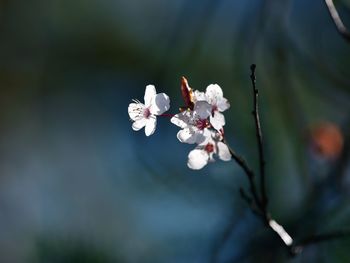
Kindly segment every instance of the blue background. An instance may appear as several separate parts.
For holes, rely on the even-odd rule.
[[[257,84],[260,90],[261,115],[267,162],[267,184],[271,214],[295,237],[301,238],[311,234],[349,227],[350,212],[349,193],[350,180],[349,157],[343,160],[344,167],[339,171],[336,161],[319,160],[310,152],[307,131],[315,123],[322,121],[332,122],[341,128],[345,137],[349,136],[350,118],[350,46],[337,32],[323,1],[285,0],[234,0],[171,1],[159,0],[87,0],[83,1],[55,0],[11,0],[0,3],[0,262],[167,262],[348,262],[350,240],[338,240],[307,247],[301,255],[291,260],[279,242],[251,212],[238,193],[239,187],[247,187],[246,176],[234,162],[216,162],[199,171],[190,171],[186,165],[188,152],[194,147],[179,142],[176,138],[177,128],[166,118],[159,118],[156,133],[147,139],[143,131],[133,132],[126,109],[133,98],[143,100],[145,85],[154,84],[159,92],[166,92],[171,98],[171,113],[176,113],[182,104],[180,92],[180,77],[185,75],[194,89],[204,90],[210,83],[219,83],[232,106],[226,113],[226,136],[232,147],[246,158],[255,170],[258,160],[252,111],[252,92],[249,77],[251,63],[257,63]],[[348,1],[337,1],[337,7],[345,24],[350,26],[350,6]]]

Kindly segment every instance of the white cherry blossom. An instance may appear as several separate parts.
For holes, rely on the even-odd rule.
[[[180,142],[191,144],[204,142],[205,138],[205,134],[206,130],[211,126],[208,119],[211,113],[211,105],[204,101],[199,101],[194,104],[194,111],[184,111],[178,114],[171,118],[171,122],[182,129],[177,133],[177,137]]]
[[[215,84],[211,84],[206,88],[206,92],[201,92],[197,90],[194,91],[194,101],[207,101],[211,106],[210,124],[218,131],[220,131],[225,124],[225,118],[223,114],[220,112],[223,112],[228,109],[230,105],[227,99],[223,97],[223,93],[221,88],[219,85]]]
[[[206,165],[210,162],[215,161],[214,154],[218,156],[220,160],[227,161],[231,160],[231,155],[229,149],[227,145],[221,141],[220,136],[218,136],[216,132],[210,130],[206,130],[204,135],[205,139],[202,143],[198,144],[196,148],[190,152],[188,156],[188,160],[187,164],[189,168],[196,170],[202,169]]]
[[[133,130],[137,131],[145,127],[145,133],[147,137],[153,134],[155,130],[157,121],[156,116],[162,114],[170,108],[170,99],[165,93],[161,93],[157,94],[156,90],[154,85],[147,85],[146,88],[144,98],[144,104],[137,100],[133,100],[133,103],[129,103],[128,112],[130,118],[133,122],[132,127]]]

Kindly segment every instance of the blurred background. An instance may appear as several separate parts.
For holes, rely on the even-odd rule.
[[[226,113],[226,135],[230,145],[256,169],[258,159],[252,111],[252,92],[249,76],[249,64],[257,63],[257,84],[260,90],[260,106],[267,164],[267,183],[270,212],[297,240],[309,235],[350,227],[350,168],[349,164],[350,116],[350,46],[337,32],[323,1],[285,0],[205,0],[199,1],[173,0],[87,0],[83,1],[55,0],[1,0],[0,8],[0,262],[131,262],[173,263],[202,262],[278,262],[350,262],[349,239],[335,240],[307,247],[301,255],[290,259],[278,239],[266,230],[240,197],[238,191],[241,186],[247,188],[246,176],[235,163],[218,161],[199,171],[192,171],[186,166],[188,152],[194,147],[179,142],[176,138],[177,128],[166,118],[159,118],[156,133],[147,139],[143,131],[133,132],[126,108],[133,98],[143,100],[145,85],[154,84],[159,92],[166,92],[171,98],[171,113],[176,113],[183,103],[180,94],[180,77],[185,75],[194,89],[204,90],[211,83],[219,83],[232,106]],[[350,28],[350,2],[343,0],[335,3],[345,24]]]

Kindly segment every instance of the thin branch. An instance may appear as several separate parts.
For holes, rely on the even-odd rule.
[[[264,155],[263,146],[263,138],[261,128],[259,110],[259,105],[258,101],[259,95],[259,91],[256,86],[256,74],[255,76],[256,65],[252,64],[250,67],[251,73],[250,77],[252,85],[253,91],[253,109],[252,113],[254,117],[255,126],[256,132],[256,137],[258,146],[259,160],[260,182],[260,190],[262,199],[261,202],[261,213],[265,216],[263,216],[265,221],[270,229],[281,239],[286,247],[290,250],[294,241],[293,239],[284,228],[283,226],[279,224],[272,218],[271,218],[267,209],[268,200],[266,192],[265,177],[265,164],[266,164]]]
[[[269,212],[267,210],[267,197],[265,183],[265,163],[263,149],[261,128],[258,107],[258,90],[256,87],[256,78],[255,73],[256,65],[252,63],[251,68],[251,74],[250,76],[252,83],[254,95],[254,108],[253,113],[255,122],[256,130],[256,134],[258,143],[259,153],[260,174],[261,178],[260,183],[260,189],[262,197],[262,200],[260,200],[257,189],[254,179],[254,173],[253,171],[242,157],[235,153],[233,149],[228,146],[230,152],[232,157],[236,162],[244,171],[248,178],[250,186],[250,191],[252,198],[247,195],[241,187],[240,191],[241,197],[248,203],[253,212],[260,216],[265,225],[276,234],[277,234],[284,244],[286,246],[289,248],[292,246],[293,240],[286,230],[274,220],[270,216]],[[224,142],[227,146],[228,144],[224,138]]]
[[[240,188],[239,191],[241,198],[245,201],[246,201],[249,206],[254,214],[255,214],[259,217],[265,218],[264,217],[264,216],[261,212],[255,201],[247,194],[243,188]]]
[[[263,148],[262,135],[260,120],[259,113],[259,107],[258,100],[259,92],[256,86],[256,78],[255,73],[256,65],[252,64],[250,68],[251,69],[251,73],[250,77],[252,84],[254,96],[254,109],[252,113],[254,117],[255,122],[256,134],[258,145],[259,157],[260,177],[260,189],[262,196],[262,205],[264,210],[266,210],[268,201],[266,192],[265,179],[265,161]]]
[[[251,206],[253,203],[253,201],[249,195],[248,197],[248,195],[243,188],[241,188],[239,189],[240,195],[248,204],[249,205]]]
[[[224,138],[223,141],[228,147],[231,155],[235,161],[243,170],[247,176],[250,187],[250,196],[245,192],[243,188],[240,188],[240,194],[242,199],[246,201],[251,209],[257,216],[261,218],[267,228],[269,229],[278,236],[291,256],[294,256],[300,254],[306,246],[329,240],[350,237],[350,230],[342,231],[337,231],[325,234],[310,236],[298,242],[295,242],[289,233],[285,230],[283,226],[276,222],[270,215],[267,209],[267,197],[265,185],[265,163],[263,149],[261,129],[258,108],[258,90],[256,87],[256,79],[255,74],[256,64],[251,64],[251,73],[250,77],[252,82],[254,94],[254,108],[253,113],[255,121],[256,130],[259,152],[260,174],[261,175],[260,188],[262,196],[262,200],[260,200],[254,178],[254,172],[248,165],[245,160],[232,149]]]
[[[252,195],[253,199],[255,203],[258,208],[261,208],[261,204],[257,191],[254,180],[254,173],[250,168],[244,159],[240,156],[230,147],[226,141],[225,139],[224,142],[228,147],[232,157],[236,162],[244,171],[246,174],[247,175],[250,187],[250,191]],[[250,207],[251,206],[251,202],[249,202]],[[244,199],[247,201],[245,198]]]
[[[229,146],[224,139],[224,142],[228,147],[232,157],[236,162],[245,172],[248,178],[250,186],[250,192],[253,198],[251,198],[246,194],[242,188],[240,188],[240,192],[242,199],[246,201],[254,213],[260,217],[267,227],[275,233],[282,240],[284,245],[290,250],[292,248],[293,240],[292,238],[283,227],[270,217],[269,213],[266,208],[262,206],[261,202],[258,195],[254,179],[254,173],[249,167],[246,162],[242,157],[235,153],[235,151]]]
[[[291,248],[291,253],[294,255],[300,254],[303,250],[305,247],[323,242],[337,239],[346,238],[350,238],[350,229],[346,229],[348,230],[341,230],[323,234],[313,235],[309,237],[303,239],[298,242]]]
[[[325,3],[328,9],[330,15],[337,29],[340,34],[346,41],[350,42],[350,33],[342,21],[337,11],[333,2],[333,0],[325,0]]]
[[[344,230],[338,231],[322,234],[314,235],[306,238],[300,241],[298,245],[301,246],[305,246],[313,244],[331,240],[342,238],[350,238],[350,230],[348,229],[349,230]]]

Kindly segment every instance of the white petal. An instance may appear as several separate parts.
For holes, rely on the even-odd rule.
[[[204,132],[202,131],[204,130],[197,130],[196,133],[196,138],[195,143],[199,145],[200,144],[204,143],[207,139],[205,136]]]
[[[184,128],[177,133],[177,137],[180,142],[184,143],[193,144],[197,142],[197,136],[194,130],[190,128]]]
[[[206,101],[206,96],[204,92],[201,92],[197,90],[195,90],[194,93],[194,99],[195,103],[197,101]]]
[[[207,128],[202,131],[198,131],[197,134],[197,139],[196,143],[201,146],[204,146],[208,144],[209,143],[214,143],[213,138],[212,138],[215,133]],[[200,133],[200,137],[199,135]]]
[[[213,127],[218,131],[220,131],[225,124],[225,118],[223,114],[217,111],[214,112],[214,116],[212,115],[210,115],[210,122]]]
[[[226,161],[227,161],[231,160],[231,155],[228,147],[225,143],[221,142],[218,142],[217,145],[217,154],[221,160]]]
[[[130,103],[128,107],[128,113],[130,118],[135,121],[143,117],[143,113],[144,105],[141,103]]]
[[[183,128],[187,127],[190,123],[190,113],[186,111],[181,113],[180,113],[173,116],[170,121],[177,126],[181,128]]]
[[[146,136],[149,136],[153,134],[156,128],[156,117],[154,116],[150,116],[146,121],[145,132]]]
[[[153,98],[151,102],[150,109],[151,113],[157,115],[163,114],[165,111],[169,110],[170,106],[170,100],[168,96],[164,93],[159,93],[161,94],[156,94]]]
[[[195,149],[191,151],[188,156],[188,162],[187,164],[189,168],[196,170],[202,169],[208,162],[209,161],[209,157],[208,153],[203,150],[197,149]]]
[[[211,114],[212,107],[208,102],[204,101],[199,101],[195,103],[194,110],[195,114],[196,114],[201,118],[199,119],[204,119],[208,118]]]
[[[224,98],[220,99],[217,103],[217,107],[220,112],[222,112],[226,110],[230,107],[230,104],[226,98]]]
[[[132,124],[132,129],[136,131],[137,131],[141,129],[146,125],[146,119],[142,118],[143,119],[140,119],[136,121]]]
[[[208,101],[211,105],[215,105],[219,99],[223,98],[223,94],[222,90],[220,86],[216,84],[210,84],[206,89],[206,94]]]
[[[147,85],[146,88],[144,98],[145,106],[148,107],[150,106],[153,99],[156,95],[156,90],[154,85]]]

